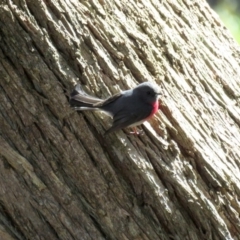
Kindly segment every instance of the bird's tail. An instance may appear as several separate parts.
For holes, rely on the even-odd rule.
[[[75,108],[77,110],[95,110],[94,104],[96,104],[102,101],[101,99],[97,98],[87,94],[81,87],[82,86],[78,83],[74,88],[70,95],[69,104],[70,102],[71,107]]]

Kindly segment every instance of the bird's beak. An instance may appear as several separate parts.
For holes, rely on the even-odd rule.
[[[154,93],[157,95],[155,95],[157,98],[158,99],[161,97],[159,96],[163,94],[159,92]]]

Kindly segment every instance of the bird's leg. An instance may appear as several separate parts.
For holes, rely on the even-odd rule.
[[[132,127],[133,131],[130,132],[130,134],[135,135],[142,135],[143,134],[143,130],[137,131],[139,130],[135,127]]]

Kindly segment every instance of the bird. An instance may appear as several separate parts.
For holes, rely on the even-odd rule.
[[[159,107],[159,103],[158,99],[161,94],[157,85],[151,82],[144,82],[131,89],[123,91],[116,94],[105,99],[101,99],[90,95],[85,92],[82,88],[80,82],[76,85],[70,95],[69,103],[72,108],[77,111],[92,110],[94,111],[99,110],[104,112],[112,117],[113,121],[112,126],[104,134],[108,134],[114,131],[128,127],[134,127],[141,124],[150,118],[158,111]],[[134,129],[134,133],[138,134],[135,127]]]

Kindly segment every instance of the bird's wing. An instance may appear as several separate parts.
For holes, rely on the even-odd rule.
[[[151,108],[149,108],[149,112],[147,108],[145,111],[137,111],[131,112],[123,111],[118,113],[114,116],[113,121],[112,127],[107,130],[105,134],[107,134],[116,130],[124,128],[132,125],[139,122],[143,121],[149,116],[151,112]]]
[[[121,92],[116,94],[112,96],[110,96],[110,97],[106,99],[96,103],[95,105],[94,103],[94,107],[96,107],[100,108],[107,105],[108,104],[114,101],[123,95],[122,94]]]

